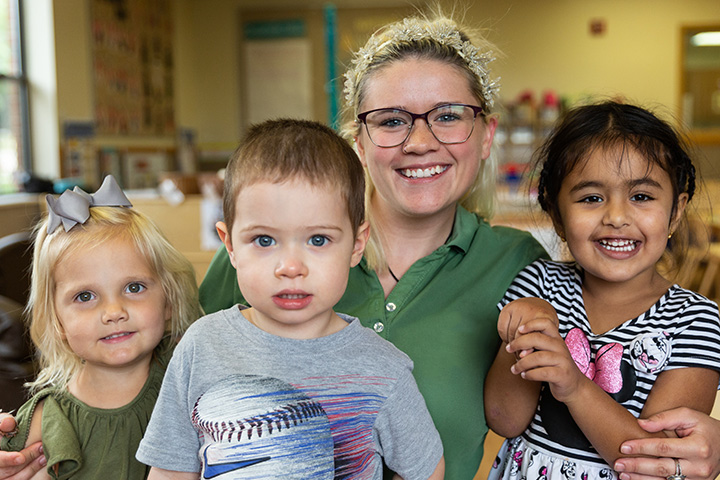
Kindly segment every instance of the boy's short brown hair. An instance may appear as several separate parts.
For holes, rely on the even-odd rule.
[[[237,196],[243,187],[263,181],[278,183],[297,178],[304,179],[314,185],[338,187],[346,203],[354,234],[364,220],[365,213],[364,198],[365,182],[362,164],[352,147],[332,129],[318,122],[306,120],[278,119],[263,122],[250,127],[241,144],[231,157],[227,165],[224,184],[223,202],[224,220],[230,233],[234,221]]]

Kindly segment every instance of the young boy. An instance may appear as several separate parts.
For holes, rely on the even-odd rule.
[[[136,457],[152,467],[149,479],[184,478],[277,479],[382,479],[382,462],[406,480],[444,477],[441,441],[411,373],[411,359],[353,318],[333,311],[347,284],[349,269],[360,261],[370,230],[364,219],[364,181],[362,165],[351,147],[330,129],[315,122],[277,119],[252,127],[227,166],[224,194],[224,218],[216,227],[236,269],[238,285],[250,308],[238,306],[204,317],[191,326],[179,344],[170,363],[148,428]]]

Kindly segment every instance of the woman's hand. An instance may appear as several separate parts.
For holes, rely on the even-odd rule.
[[[27,447],[19,452],[0,452],[0,480],[28,480],[44,467],[47,463],[42,451],[42,445],[40,441]],[[0,431],[7,434],[15,430],[16,426],[15,419],[10,415],[6,413],[0,413]]]
[[[644,420],[638,420],[641,427],[648,432],[658,432],[664,430],[674,431],[679,438],[651,438],[630,440],[623,443],[620,450],[623,454],[643,457],[623,458],[616,461],[614,467],[620,474],[621,480],[639,480],[662,479],[669,475],[675,475],[675,458],[679,459],[683,475],[687,476],[688,480],[713,480],[720,474],[720,422],[700,412],[687,408],[677,408],[655,414]]]

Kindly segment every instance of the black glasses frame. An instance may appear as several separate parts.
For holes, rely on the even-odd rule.
[[[484,117],[486,115],[482,107],[466,104],[444,104],[433,108],[422,114],[418,114],[397,108],[381,108],[363,112],[357,115],[357,119],[365,125],[368,136],[373,144],[381,148],[392,148],[403,144],[408,138],[417,119],[423,119],[428,127],[434,138],[439,142],[443,144],[458,144],[466,142],[472,134],[474,130],[474,122],[468,135],[464,140],[455,142],[447,142],[440,140],[432,129],[432,125],[427,118],[430,113],[440,108],[458,106],[467,107],[473,110],[474,115],[473,120],[479,115]],[[386,110],[390,110],[407,114],[412,118],[406,134],[402,141],[393,145],[378,145],[372,138],[367,123],[367,116],[372,113]]]

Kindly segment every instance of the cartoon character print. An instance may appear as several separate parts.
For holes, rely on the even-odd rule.
[[[615,476],[612,471],[608,468],[604,468],[599,472],[599,477],[602,479],[610,479],[615,478]]]
[[[512,476],[516,476],[519,472],[521,468],[523,459],[523,451],[519,450],[514,452],[512,456],[512,461],[511,468],[510,472]]]
[[[595,355],[595,361],[592,360],[592,350],[586,336],[580,328],[573,328],[567,334],[565,342],[572,357],[581,372],[608,393],[618,393],[622,388],[623,382],[620,370],[623,353],[622,345],[615,343],[606,344],[599,348]]]
[[[653,373],[661,371],[667,364],[669,360],[671,352],[671,342],[669,333],[661,331],[655,331],[647,333],[641,334],[634,338],[630,345],[630,355],[632,359],[634,367],[639,371]]]
[[[532,467],[533,466],[535,462],[535,458],[539,453],[538,451],[534,450],[532,450],[530,454],[530,457],[528,461],[528,467]]]
[[[602,345],[594,352],[587,337],[580,328],[572,328],[566,336],[565,342],[572,357],[580,371],[592,380],[615,400],[620,403],[631,398],[635,390],[637,378],[632,364],[627,360],[623,360],[623,346],[618,343],[611,343]],[[549,436],[556,442],[572,448],[588,449],[592,446],[575,422],[565,404],[555,399],[546,383],[542,388],[539,403],[539,411],[542,418],[542,422]]]
[[[548,467],[546,466],[541,466],[539,470],[539,474],[537,478],[537,480],[547,480]]]
[[[561,473],[564,479],[570,480],[574,480],[575,476],[576,468],[575,462],[567,460],[563,460],[561,468]]]

